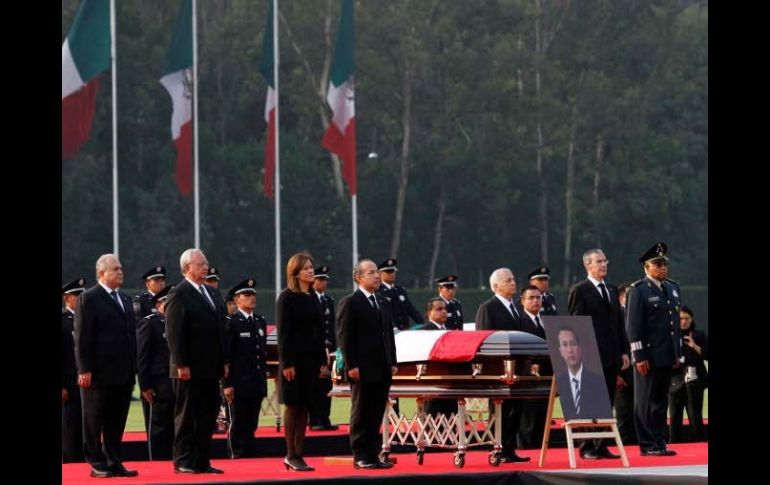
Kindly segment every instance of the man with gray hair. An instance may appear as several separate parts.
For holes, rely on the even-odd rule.
[[[522,322],[521,317],[523,310],[513,302],[517,291],[516,282],[512,271],[508,268],[503,267],[495,270],[490,277],[490,287],[495,294],[492,298],[482,303],[477,310],[476,319],[476,330],[522,330]],[[520,420],[520,407],[512,400],[504,400],[502,406],[503,425],[502,432],[502,444],[503,448],[501,461],[505,463],[530,461],[530,457],[521,457],[516,454],[516,436]]]
[[[128,470],[123,466],[121,458],[121,441],[127,418],[136,372],[136,351],[135,318],[131,299],[117,289],[123,285],[122,265],[115,254],[104,254],[96,261],[96,272],[97,284],[82,293],[78,298],[74,322],[75,357],[78,370],[78,384],[81,389],[83,417],[83,443],[84,457],[91,467],[91,476],[100,478],[118,476],[131,477],[139,474],[134,470]]]
[[[220,470],[211,466],[209,458],[211,439],[220,403],[219,379],[227,374],[223,347],[226,310],[223,299],[218,290],[205,284],[209,266],[204,253],[199,249],[190,248],[183,252],[180,258],[180,267],[184,279],[169,292],[166,307],[166,334],[171,356],[170,361],[170,374],[175,392],[173,461],[175,473],[224,473]]]

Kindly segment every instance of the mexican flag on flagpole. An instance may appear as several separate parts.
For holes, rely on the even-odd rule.
[[[329,151],[338,155],[343,161],[342,173],[345,180],[348,184],[351,195],[355,195],[357,191],[356,182],[356,158],[354,83],[353,71],[354,67],[354,38],[353,7],[352,0],[342,0],[341,17],[331,69],[330,81],[327,96],[327,101],[333,112],[333,119],[324,134],[322,146]]]
[[[171,123],[172,138],[177,151],[176,170],[176,182],[181,195],[186,196],[192,191],[192,143],[193,139],[192,122],[192,67],[193,63],[192,36],[192,7],[191,0],[183,0],[176,22],[170,47],[166,55],[164,70],[160,82],[171,96],[173,108]]]
[[[110,3],[103,0],[83,0],[62,47],[62,160],[76,155],[82,146],[89,138],[93,120],[96,96],[99,88],[99,74],[110,66],[111,59],[110,28]]]
[[[275,170],[275,137],[276,133],[275,116],[275,110],[277,103],[277,98],[275,90],[274,61],[273,24],[273,2],[269,0],[269,12],[263,38],[262,50],[259,69],[268,84],[268,88],[266,97],[264,115],[267,126],[265,144],[263,186],[265,195],[271,200],[273,199],[273,189]]]

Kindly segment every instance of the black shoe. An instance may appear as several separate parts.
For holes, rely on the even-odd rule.
[[[393,467],[394,465],[392,462],[388,461],[381,460],[377,460],[376,463],[376,468],[383,469],[388,469]]]
[[[115,476],[126,477],[133,477],[138,475],[138,471],[134,470],[129,470],[125,468],[122,464],[118,464],[113,467],[113,471]]]
[[[313,425],[309,427],[310,431],[324,431],[325,429],[326,428],[322,425]]]
[[[195,469],[190,467],[182,466],[175,466],[174,469],[174,473],[180,473],[191,474],[200,473]]]
[[[298,471],[303,472],[310,471],[314,471],[315,469],[306,464],[302,458],[294,458],[290,459],[285,456],[283,463],[287,471],[291,469],[293,471]]]
[[[115,477],[116,475],[114,471],[109,469],[95,468],[92,467],[90,474],[91,477],[102,478]]]
[[[199,469],[198,472],[199,473],[221,474],[225,472],[222,470],[211,466],[207,466],[207,467]]]
[[[600,458],[609,459],[616,459],[621,458],[620,455],[612,453],[606,448],[604,448],[597,451]]]
[[[597,460],[603,457],[598,451],[594,450],[590,450],[582,451],[581,449],[580,453],[580,457],[583,459],[588,460]]]
[[[338,425],[330,424],[331,423],[323,425],[322,429],[326,431],[335,431],[339,429],[339,427]]]
[[[676,451],[668,449],[654,449],[645,451],[643,449],[640,454],[643,456],[673,456],[677,454]]]
[[[354,469],[374,469],[378,467],[378,462],[375,462],[367,460],[360,460],[354,462]]]
[[[514,451],[510,453],[505,453],[501,454],[501,463],[508,463],[527,462],[532,459],[529,457],[522,457],[518,456]]]

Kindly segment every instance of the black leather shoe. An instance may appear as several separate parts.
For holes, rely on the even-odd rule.
[[[354,461],[354,469],[374,469],[378,467],[378,465],[376,462],[364,460]]]
[[[113,471],[115,476],[124,477],[133,477],[138,475],[138,471],[134,470],[129,470],[125,468],[122,464],[118,464],[113,467]]]
[[[594,450],[587,450],[585,451],[580,451],[580,456],[582,459],[589,460],[597,460],[603,457],[602,456],[599,452],[598,452]]]
[[[323,425],[322,429],[325,431],[335,431],[339,429],[339,427],[338,425],[330,424],[331,423]]]
[[[315,469],[307,464],[302,458],[294,458],[290,459],[285,457],[283,461],[286,470],[298,471],[303,472],[310,471],[314,471]]]
[[[668,449],[653,449],[646,451],[641,451],[641,456],[672,456],[676,455],[676,451]]]
[[[605,448],[597,451],[600,458],[609,459],[616,459],[620,458],[620,455],[610,452],[609,449]]]
[[[508,463],[527,462],[532,459],[529,457],[523,457],[519,456],[514,452],[509,453],[503,453],[501,456],[501,463]]]
[[[310,426],[310,431],[324,431],[325,429],[323,425],[314,425]]]
[[[109,469],[92,468],[90,474],[91,477],[99,478],[103,478],[114,477],[116,476],[115,472]]]
[[[392,468],[394,466],[392,462],[388,461],[381,460],[377,460],[376,465],[377,468],[386,469]]]
[[[225,472],[224,471],[220,469],[211,466],[207,466],[209,467],[202,468],[198,470],[198,473],[223,474]]]
[[[182,466],[175,466],[174,469],[174,473],[180,473],[191,474],[200,473],[195,469],[190,467]]]

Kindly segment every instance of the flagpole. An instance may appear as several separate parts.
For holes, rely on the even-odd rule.
[[[192,75],[193,95],[193,142],[194,146],[193,155],[193,163],[194,171],[193,175],[194,181],[194,232],[195,248],[201,248],[200,235],[200,213],[199,190],[199,156],[198,133],[198,100],[197,77],[197,0],[192,0],[192,26],[193,48],[193,71]]]
[[[118,157],[117,152],[118,148],[117,131],[117,81],[116,58],[116,38],[115,31],[116,27],[115,14],[115,5],[114,0],[110,0],[110,27],[111,43],[112,95],[112,128],[113,150],[113,254],[119,256],[118,195]]]
[[[278,0],[273,0],[273,54],[274,64],[273,73],[276,102],[275,109],[275,173],[274,192],[275,214],[275,296],[277,301],[281,288],[281,231],[280,194],[281,190],[280,181],[280,158],[279,129],[280,125],[279,118],[279,107],[280,103],[279,88],[279,70],[278,17]]]
[[[357,219],[357,194],[351,194],[352,214],[352,258],[353,268],[358,262],[359,255],[358,250]],[[356,291],[356,284],[357,283],[353,282],[353,290]]]

